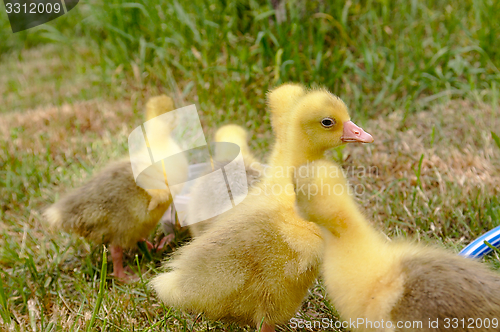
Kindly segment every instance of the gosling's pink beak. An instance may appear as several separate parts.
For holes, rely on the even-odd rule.
[[[353,142],[370,143],[374,141],[373,137],[355,124],[351,121],[346,121],[343,125],[343,135],[341,138],[342,142],[349,143],[349,142]]]

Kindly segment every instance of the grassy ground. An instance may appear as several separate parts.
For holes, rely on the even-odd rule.
[[[0,154],[0,327],[12,331],[129,331],[246,330],[164,308],[145,285],[158,271],[161,254],[150,257],[137,250],[128,253],[127,263],[134,268],[141,267],[141,281],[127,285],[105,276],[110,267],[103,258],[104,249],[67,234],[52,234],[41,225],[40,211],[70,189],[86,181],[95,170],[126,153],[127,134],[141,122],[144,103],[151,96],[163,92],[173,96],[179,106],[196,102],[208,137],[218,125],[234,122],[250,128],[252,149],[265,158],[272,140],[264,102],[266,89],[287,80],[324,85],[342,97],[350,107],[353,118],[377,139],[373,145],[347,146],[328,154],[345,165],[353,185],[361,184],[365,190],[358,199],[375,224],[391,236],[409,236],[422,241],[435,241],[457,251],[478,235],[500,224],[500,148],[492,137],[492,132],[500,133],[499,105],[500,63],[497,1],[464,1],[457,5],[438,1],[382,1],[316,2],[294,1],[273,11],[271,5],[264,1],[212,2],[195,1],[150,3],[146,0],[132,3],[113,1],[80,3],[72,12],[50,23],[12,36],[4,11],[0,11]],[[338,318],[319,280],[296,316],[303,319]],[[500,259],[496,253],[485,260],[494,268],[500,269]],[[181,233],[164,256],[187,240]],[[298,330],[289,325],[279,326],[279,330]]]

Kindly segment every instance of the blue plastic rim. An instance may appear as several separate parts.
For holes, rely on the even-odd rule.
[[[495,247],[500,247],[500,225],[484,234],[472,242],[459,253],[459,255],[472,258],[480,258],[488,254],[494,250],[487,246],[485,242],[487,242]]]

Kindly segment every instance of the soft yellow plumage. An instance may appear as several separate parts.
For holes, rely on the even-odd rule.
[[[233,143],[239,146],[242,154],[244,157],[248,158],[248,162],[256,161],[248,145],[248,134],[246,130],[240,126],[233,124],[229,124],[221,127],[217,130],[214,136],[214,142],[228,142]],[[227,160],[231,160],[235,157],[231,152],[231,150],[225,149],[224,146],[220,147],[216,145],[215,150],[215,159],[219,161]]]
[[[300,215],[322,226],[325,240],[325,250],[322,269],[327,291],[343,320],[359,322],[354,331],[468,331],[467,326],[445,327],[446,320],[472,320],[500,318],[500,277],[477,262],[433,247],[427,247],[404,241],[388,242],[386,238],[372,227],[360,211],[349,192],[349,188],[340,168],[332,163],[320,161],[312,165],[304,166],[296,176],[297,207]],[[498,331],[500,321],[497,327],[473,329],[477,331]],[[428,324],[437,320],[439,328],[434,329]],[[418,327],[414,322],[422,322]]]
[[[231,210],[217,218],[209,230],[178,251],[166,265],[171,270],[153,279],[151,283],[161,300],[170,306],[193,312],[203,312],[208,318],[235,321],[242,324],[259,325],[263,319],[263,331],[273,331],[275,324],[285,322],[292,317],[305,296],[317,274],[322,254],[323,242],[318,226],[299,217],[294,210],[295,196],[292,183],[293,168],[308,161],[321,158],[325,149],[342,144],[342,138],[352,135],[345,130],[345,123],[349,122],[349,116],[343,102],[325,90],[308,91],[297,85],[284,85],[272,91],[269,95],[273,126],[277,137],[270,168],[260,185],[252,190],[244,201]],[[370,141],[371,136],[359,131],[359,140]]]

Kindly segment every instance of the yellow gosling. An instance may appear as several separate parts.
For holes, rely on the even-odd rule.
[[[297,206],[299,214],[306,219],[316,223],[322,227],[325,244],[322,272],[330,298],[343,319],[356,331],[498,331],[500,327],[500,276],[479,263],[435,247],[428,247],[407,241],[390,242],[370,225],[350,194],[350,189],[339,167],[331,162],[320,161],[303,167],[296,174],[295,188],[297,195]]]
[[[176,252],[166,266],[169,271],[154,278],[151,283],[161,300],[170,306],[194,313],[204,313],[209,319],[230,321],[258,326],[263,322],[262,331],[274,331],[275,325],[288,321],[296,312],[317,275],[323,251],[323,240],[318,226],[299,217],[294,210],[295,196],[292,184],[293,173],[290,169],[323,156],[325,150],[355,139],[361,142],[370,142],[374,139],[358,127],[353,127],[345,105],[340,99],[323,89],[308,91],[304,88],[296,89],[297,85],[284,85],[274,90],[268,95],[273,126],[278,133],[270,169],[264,176],[261,184],[254,188],[243,202],[214,220],[210,229]],[[275,94],[286,102],[273,105]],[[292,90],[288,99],[283,91]],[[282,109],[280,105],[287,106],[288,110]]]

